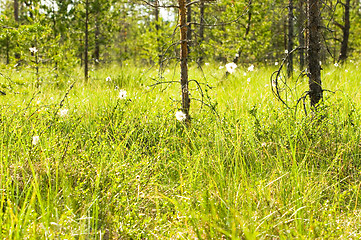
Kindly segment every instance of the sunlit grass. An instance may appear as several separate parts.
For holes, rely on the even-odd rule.
[[[92,69],[89,82],[83,82],[81,69],[36,86],[33,73],[11,70],[3,73],[11,78],[11,82],[3,81],[7,95],[1,97],[0,233],[3,239],[208,239],[291,239],[295,238],[308,239],[355,239],[361,237],[360,226],[360,95],[361,79],[357,64],[324,67],[323,80],[325,90],[325,101],[320,107],[318,113],[312,114],[306,104],[307,117],[299,104],[297,113],[294,109],[288,109],[276,100],[271,90],[270,76],[276,68],[256,66],[254,71],[248,71],[248,66],[239,66],[234,74],[224,78],[225,70],[212,63],[201,69],[191,63],[189,76],[201,85],[203,96],[194,80],[190,85],[192,97],[205,102],[193,100],[191,104],[192,125],[188,128],[174,117],[180,106],[180,87],[177,83],[152,86],[158,75],[157,69],[136,67],[132,64]],[[307,78],[296,81],[297,71],[294,79],[289,80],[289,85],[297,89],[287,98],[291,107],[307,88]],[[165,69],[162,81],[179,81],[178,69]],[[118,99],[120,88],[127,91],[126,99]],[[39,136],[39,143],[33,144],[33,136]],[[67,109],[67,115],[58,114],[60,109]]]

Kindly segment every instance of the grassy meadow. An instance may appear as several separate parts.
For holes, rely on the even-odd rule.
[[[1,82],[6,95],[0,97],[1,116],[0,161],[0,239],[357,239],[361,238],[361,118],[361,71],[355,62],[347,65],[324,67],[322,77],[325,90],[323,102],[316,113],[311,114],[306,101],[307,116],[299,103],[297,110],[285,107],[272,93],[270,77],[275,68],[256,66],[254,71],[247,71],[247,66],[237,68],[235,73],[224,79],[225,70],[218,64],[205,64],[203,71],[191,65],[189,76],[199,82],[191,81],[191,127],[176,120],[175,113],[180,107],[180,87],[178,83],[153,85],[158,75],[157,70],[138,67],[132,64],[95,69],[90,72],[90,82],[84,83],[81,70],[75,70],[59,80],[42,68],[39,83],[32,71],[2,70]],[[296,80],[297,72],[289,84],[293,89],[287,93],[290,107],[307,89],[307,78]],[[162,82],[179,81],[179,76],[177,67],[164,70]],[[127,91],[126,98],[119,98],[120,89]]]

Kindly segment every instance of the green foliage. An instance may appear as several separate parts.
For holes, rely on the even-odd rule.
[[[203,42],[200,38],[200,4],[192,4],[192,35],[190,51],[190,61],[197,61],[201,59],[211,61],[230,62],[239,54],[239,62],[243,64],[256,63],[273,63],[282,59],[287,45],[287,1],[245,1],[224,0],[216,2],[206,1],[204,20],[205,25]],[[130,60],[151,65],[159,62],[160,55],[164,54],[163,59],[172,64],[179,51],[177,45],[179,38],[177,16],[177,9],[166,8],[160,11],[159,22],[155,22],[155,9],[141,1],[119,1],[89,0],[89,60],[91,64],[128,61]],[[48,5],[38,1],[26,2],[19,0],[19,21],[15,22],[13,14],[13,1],[4,1],[1,22],[2,27],[0,31],[0,45],[3,61],[14,66],[18,61],[17,56],[19,50],[24,52],[34,41],[38,41],[36,45],[43,45],[42,53],[47,50],[47,64],[59,65],[58,74],[75,65],[83,64],[84,47],[85,15],[85,1],[75,1],[71,0],[61,1],[57,0]],[[335,22],[343,24],[343,5],[334,1],[327,1],[322,13],[323,24],[322,31],[323,38],[322,63],[334,62],[339,54],[342,32]],[[360,41],[358,34],[360,13],[360,4],[352,1],[351,10],[350,56],[357,58]],[[36,28],[37,33],[30,33],[24,36],[15,33],[22,28]],[[300,17],[299,1],[296,0],[294,12],[296,24]],[[295,45],[299,46],[298,35],[306,32],[299,33],[299,27],[295,25]],[[301,30],[306,28],[306,20],[301,23]],[[169,2],[166,4],[177,4]]]
[[[269,84],[269,76],[274,69],[256,68],[254,72],[247,72],[240,68],[225,81],[219,81],[224,71],[212,64],[205,67],[204,74],[210,76],[208,84],[217,87],[207,91],[211,98],[217,101],[218,117],[208,108],[202,108],[195,102],[192,106],[192,124],[190,128],[175,119],[179,96],[177,85],[171,86],[165,92],[158,88],[149,89],[149,76],[157,75],[156,71],[145,71],[125,63],[122,68],[109,68],[94,70],[91,83],[85,84],[77,80],[81,74],[74,71],[69,81],[76,81],[74,88],[59,88],[54,85],[43,85],[41,91],[31,85],[14,85],[14,91],[22,94],[9,94],[1,98],[0,167],[0,214],[1,238],[18,239],[48,238],[87,239],[168,239],[172,238],[229,239],[267,239],[272,236],[284,239],[297,238],[321,238],[336,239],[360,237],[360,160],[359,145],[361,134],[360,103],[357,90],[360,84],[358,64],[341,67],[324,67],[325,76],[336,81],[327,81],[325,88],[340,90],[334,94],[325,92],[325,101],[319,112],[310,116],[284,108],[272,95]],[[19,73],[9,69],[15,82],[24,81]],[[202,78],[201,71],[191,68],[192,77]],[[119,99],[119,89],[126,89],[126,99]],[[173,73],[165,71],[165,77],[170,79]],[[306,80],[298,83],[307,85]],[[39,135],[39,142],[33,140]]]

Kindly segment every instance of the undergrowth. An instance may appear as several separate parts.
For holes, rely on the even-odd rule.
[[[272,69],[260,68],[251,73],[241,69],[226,79],[220,80],[224,73],[215,63],[204,68],[204,74],[194,66],[189,74],[200,82],[205,81],[212,87],[206,90],[212,109],[194,100],[191,111],[192,121],[190,128],[176,120],[174,114],[179,108],[179,85],[149,87],[157,75],[156,71],[131,67],[95,69],[88,84],[79,80],[80,73],[51,84],[34,85],[14,70],[9,70],[12,74],[11,83],[3,81],[7,95],[1,97],[0,198],[0,234],[3,239],[261,239],[356,239],[361,237],[361,221],[359,193],[360,187],[360,105],[358,88],[360,84],[356,65],[325,69],[325,88],[338,90],[334,93],[325,93],[325,99],[316,112],[305,114],[302,109],[287,109],[272,96],[269,80]],[[121,100],[118,96],[120,88],[127,90],[127,97]],[[166,71],[163,76],[170,81],[178,77]],[[299,83],[300,92],[308,86],[305,81]],[[194,86],[192,97],[202,97]]]

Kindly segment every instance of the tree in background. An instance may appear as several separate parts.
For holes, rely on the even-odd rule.
[[[54,48],[54,58],[46,64],[51,64],[61,71],[67,68],[66,61],[69,66],[78,64],[85,68],[86,63],[96,65],[104,63],[132,61],[144,64],[151,64],[160,63],[160,56],[167,50],[167,62],[175,61],[179,54],[172,48],[167,49],[168,44],[172,39],[174,30],[177,24],[177,12],[169,8],[165,10],[172,13],[171,17],[164,19],[159,8],[165,4],[175,5],[176,1],[149,0],[151,6],[140,0],[123,1],[87,0],[78,1],[72,0],[54,0],[52,6],[41,1],[7,0],[2,7],[4,17],[2,21],[8,28],[2,28],[0,42],[1,54],[5,63],[22,62],[20,55],[25,49],[22,42],[18,41],[16,34],[10,30],[23,25],[29,26],[41,15],[45,17],[41,20],[42,26],[51,29],[53,39],[58,39]],[[258,0],[236,1],[232,0],[210,1],[193,1],[192,6],[186,1],[188,28],[188,43],[193,45],[188,61],[194,59],[201,63],[207,61],[227,62],[234,61],[238,64],[248,65],[254,63],[273,64],[283,58],[285,48],[290,52],[292,47],[298,43],[301,69],[305,63],[303,50],[304,46],[305,20],[304,1],[298,0],[264,1]],[[356,31],[361,30],[360,23],[360,2],[346,0],[339,2],[335,12],[332,12],[334,1],[328,1],[331,7],[322,9],[325,24],[334,16],[333,26],[339,26],[332,34],[325,32],[321,42],[326,42],[327,50],[336,49],[337,58],[342,59],[357,53],[361,40]],[[295,13],[298,39],[293,33],[293,12]],[[323,56],[322,61],[326,64],[329,57],[325,49],[321,49]],[[89,54],[85,62],[85,52]],[[85,31],[86,25],[88,21],[88,31]],[[86,35],[89,43],[85,44]],[[18,55],[18,60],[13,58]]]
[[[198,44],[199,48],[201,47],[204,41],[204,26],[205,22],[204,18],[205,12],[205,5],[204,0],[202,0],[200,1],[199,10],[200,14],[199,15],[199,39]],[[198,61],[201,66],[203,63],[203,54],[201,54]]]
[[[294,20],[293,8],[294,10],[293,0],[289,0],[288,11],[288,39],[287,50],[288,56],[287,69],[287,73],[288,77],[292,77],[293,71],[293,53],[292,53],[294,45]]]
[[[321,77],[320,54],[321,47],[320,38],[321,19],[320,4],[321,4],[319,0],[307,0],[308,14],[308,57],[309,79],[309,95],[310,99],[311,107],[316,107],[316,106],[322,98],[323,92],[321,84]]]
[[[299,55],[299,62],[300,70],[303,70],[305,63],[305,35],[304,37],[306,26],[305,8],[304,1],[302,0],[298,0],[298,4],[297,13],[298,13],[297,18],[297,27],[298,41],[299,47],[298,51]]]
[[[185,119],[186,123],[190,123],[190,116],[189,112],[190,108],[189,85],[188,76],[188,39],[187,34],[188,30],[187,17],[187,11],[186,0],[178,0],[179,8],[179,17],[180,39],[180,59],[181,77],[180,81],[181,85],[182,103],[182,111],[185,115]]]
[[[344,62],[347,58],[348,46],[350,31],[350,0],[345,0],[345,3],[344,3],[340,1],[338,3],[342,5],[344,9],[343,20],[344,18],[344,24],[340,24],[339,22],[335,21],[334,20],[335,25],[339,27],[342,31],[342,36],[340,52],[338,59],[338,61]]]

